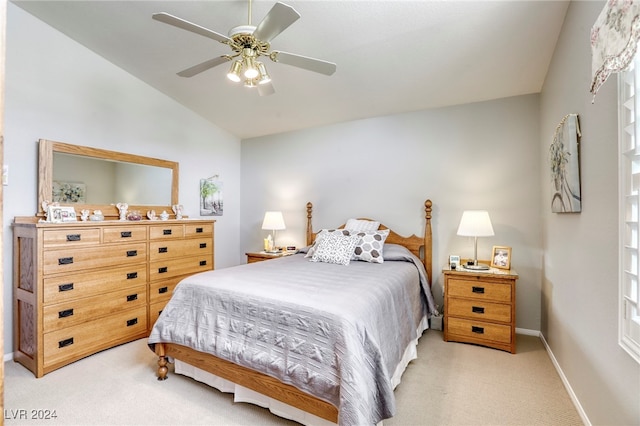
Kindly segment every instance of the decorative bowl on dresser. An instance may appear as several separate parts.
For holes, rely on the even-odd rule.
[[[471,343],[508,351],[515,354],[516,350],[515,319],[516,298],[515,286],[518,275],[515,271],[494,269],[485,272],[481,271],[466,270],[462,268],[451,269],[447,267],[443,271],[445,279],[444,298],[444,341],[450,341]]]

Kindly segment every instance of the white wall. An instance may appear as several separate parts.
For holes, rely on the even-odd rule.
[[[37,139],[42,138],[176,161],[180,163],[180,202],[185,206],[185,213],[196,218],[199,213],[199,180],[217,173],[225,185],[225,214],[216,218],[216,248],[215,261],[218,268],[240,263],[240,250],[238,241],[239,213],[240,141],[208,122],[15,6],[8,3],[4,163],[9,165],[9,185],[4,188],[4,332],[6,353],[12,352],[12,219],[16,216],[33,216],[37,210]]]
[[[314,229],[338,226],[351,217],[374,217],[403,235],[424,234],[424,199],[431,198],[434,203],[433,225],[434,239],[434,293],[441,305],[442,281],[440,270],[446,263],[450,254],[473,257],[472,239],[455,236],[463,209],[488,209],[496,236],[478,239],[478,258],[488,259],[492,245],[507,245],[513,248],[513,267],[520,275],[517,287],[517,328],[540,330],[540,283],[542,259],[539,216],[540,170],[538,148],[539,100],[537,94],[487,102],[362,120],[242,141],[242,169],[241,248],[247,251],[260,249],[265,232],[260,229],[265,210],[283,210],[287,229],[278,233],[280,243],[303,245],[305,236],[306,201],[314,202]]]
[[[573,1],[570,5],[541,96],[541,124],[540,157],[543,164],[541,209],[545,252],[542,291],[543,333],[553,353],[592,424],[627,425],[640,424],[640,366],[617,345],[618,293],[618,246],[617,109],[617,76],[613,75],[600,91],[593,104],[589,91],[591,66],[590,29],[604,5],[604,1],[594,2]],[[568,113],[579,113],[582,132],[580,151],[583,208],[580,214],[555,214],[550,212],[551,191],[548,183],[547,154],[557,123]]]

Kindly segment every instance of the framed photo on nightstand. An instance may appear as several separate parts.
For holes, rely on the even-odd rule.
[[[511,261],[511,254],[512,250],[511,247],[505,246],[493,246],[492,252],[491,263],[491,267],[508,270],[510,269]]]

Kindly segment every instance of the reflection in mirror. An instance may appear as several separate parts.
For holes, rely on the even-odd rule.
[[[104,216],[112,219],[119,217],[116,203],[127,203],[133,209],[145,211],[154,210],[159,214],[163,211],[171,212],[171,205],[179,204],[178,191],[178,163],[171,161],[41,139],[39,143],[38,216],[44,216],[42,208],[43,202],[57,201],[64,205],[72,205],[78,213],[81,209],[102,210]]]
[[[132,205],[171,205],[172,170],[153,166],[94,158],[55,152],[53,156],[53,192],[52,201],[58,201],[64,203],[109,204],[116,202],[122,202]]]

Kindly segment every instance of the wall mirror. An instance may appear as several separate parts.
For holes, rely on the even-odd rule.
[[[150,210],[155,210],[158,215],[163,211],[173,215],[171,206],[179,203],[178,190],[178,163],[170,161],[41,139],[39,143],[38,215],[44,217],[43,202],[58,202],[62,205],[73,206],[78,213],[81,209],[102,210],[105,218],[112,219],[119,217],[116,203],[127,203],[130,210],[140,210],[143,216]]]

